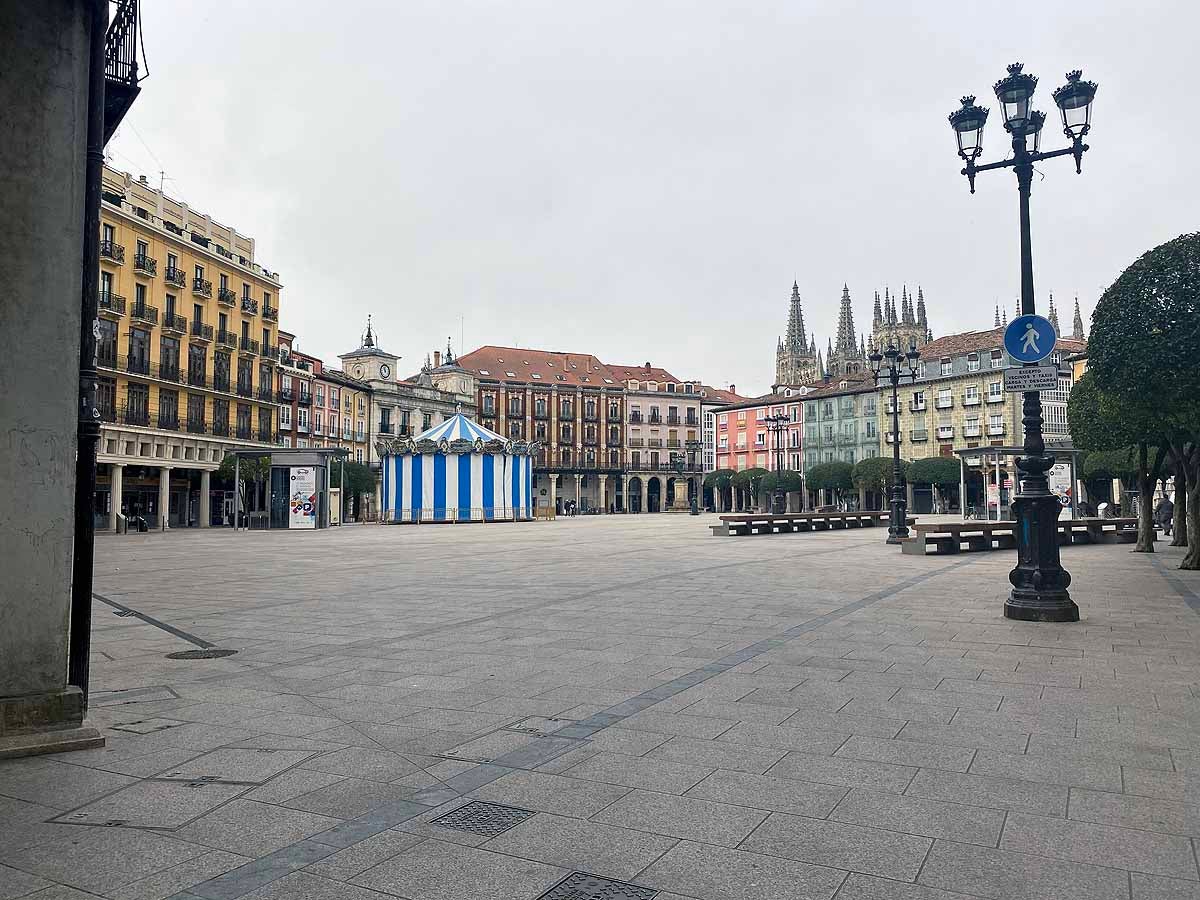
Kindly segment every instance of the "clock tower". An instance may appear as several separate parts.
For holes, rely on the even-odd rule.
[[[339,355],[344,373],[356,379],[373,384],[383,383],[395,383],[397,379],[397,365],[399,357],[385,352],[377,344],[377,338],[373,331],[371,320],[369,315],[366,330],[362,337],[360,347],[352,352]]]

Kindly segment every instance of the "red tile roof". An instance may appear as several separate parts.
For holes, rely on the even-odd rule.
[[[751,399],[751,398],[736,393],[730,390],[717,388],[702,384],[701,387],[701,393],[703,398],[706,402],[728,404],[738,403]]]
[[[559,385],[606,387],[620,387],[622,378],[593,355],[585,354],[503,347],[488,345],[457,358],[458,364],[483,379],[511,383],[554,386]]]
[[[679,379],[664,369],[652,366],[648,362],[641,366],[615,365],[609,367],[615,372],[620,380],[624,382],[629,380],[667,382],[684,383]]]

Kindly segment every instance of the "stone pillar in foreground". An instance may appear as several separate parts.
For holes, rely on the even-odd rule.
[[[211,514],[210,503],[211,499],[210,494],[210,484],[211,472],[206,469],[201,471],[200,480],[199,519],[199,527],[206,528],[210,525]]]
[[[0,56],[5,70],[0,80],[0,167],[6,183],[0,198],[0,234],[4,234],[4,260],[0,267],[0,517],[0,542],[3,576],[0,580],[0,757],[56,752],[104,745],[99,732],[85,725],[81,690],[67,684],[74,526],[81,319],[91,8],[84,0],[40,0],[32,3],[0,3]]]
[[[124,464],[111,464],[110,469],[110,504],[109,527],[114,533],[117,531],[123,498],[123,476]]]

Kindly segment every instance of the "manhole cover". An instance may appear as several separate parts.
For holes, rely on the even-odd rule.
[[[511,828],[534,815],[533,811],[480,801],[473,801],[430,821],[439,826],[486,836],[495,836]]]
[[[538,900],[651,900],[659,894],[657,890],[576,871],[540,897]]]
[[[185,660],[198,659],[210,659],[226,657],[233,655],[238,651],[230,649],[207,648],[185,651],[174,652],[164,655],[169,659]]]

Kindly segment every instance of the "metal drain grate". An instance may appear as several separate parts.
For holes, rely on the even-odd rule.
[[[651,900],[660,893],[654,889],[580,872],[575,872],[537,899],[540,900]]]
[[[432,820],[431,824],[480,835],[489,836],[497,835],[517,825],[535,814],[533,811],[480,801],[473,801]]]
[[[164,655],[169,659],[185,660],[198,659],[209,659],[227,657],[235,654],[237,650],[214,648],[207,648],[194,650],[174,652]]]

